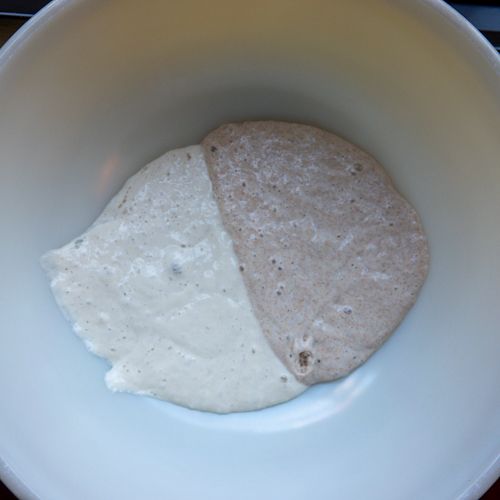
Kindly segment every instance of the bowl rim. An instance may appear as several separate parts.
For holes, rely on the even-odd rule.
[[[483,58],[495,75],[500,78],[500,55],[479,30],[457,11],[442,0],[396,0],[401,4],[411,4],[414,10],[427,12],[436,17],[440,22],[449,21],[454,27],[455,35],[474,48]],[[18,29],[0,49],[0,76],[8,64],[23,48],[35,34],[43,30],[52,21],[68,12],[87,0],[52,0],[25,23],[22,27]],[[500,475],[500,452],[491,462],[463,491],[458,494],[457,499],[479,498],[490,488]],[[16,496],[29,500],[39,498],[0,455],[0,479]]]

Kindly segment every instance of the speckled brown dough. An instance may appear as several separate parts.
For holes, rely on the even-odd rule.
[[[254,311],[274,351],[299,381],[309,384],[336,379],[348,373],[366,360],[396,328],[414,302],[428,271],[429,254],[425,235],[415,210],[401,197],[380,165],[364,151],[332,134],[310,126],[268,121],[225,125],[210,133],[202,142],[211,179],[224,224],[232,237],[242,273]]]

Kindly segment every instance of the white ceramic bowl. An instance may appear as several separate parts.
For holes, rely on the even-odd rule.
[[[476,497],[492,483],[499,471],[500,425],[500,85],[500,59],[475,30],[442,2],[432,1],[214,0],[210,1],[56,0],[26,25],[0,52],[0,218],[1,222],[0,345],[0,475],[22,498],[61,499],[293,499],[314,498],[365,499],[444,499]],[[58,311],[37,260],[44,251],[62,244],[85,229],[129,175],[167,149],[197,143],[206,132],[224,121],[272,117],[323,125],[370,151],[391,173],[399,189],[419,211],[429,238],[432,257],[431,271],[417,303],[393,337],[367,363],[344,380],[312,388],[294,401],[258,412],[220,416],[192,411],[147,398],[109,392],[104,385],[105,362],[88,353]]]

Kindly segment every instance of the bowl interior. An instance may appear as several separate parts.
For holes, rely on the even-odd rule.
[[[28,25],[0,56],[0,184],[2,243],[0,389],[4,403],[0,418],[0,456],[26,486],[42,498],[161,498],[167,491],[172,498],[263,498],[303,498],[305,494],[362,498],[449,498],[465,492],[493,463],[497,455],[499,406],[498,323],[500,184],[500,118],[499,64],[473,32],[441,5],[433,2],[313,1],[150,1],[146,8],[131,0],[56,2]],[[430,242],[431,270],[418,301],[396,333],[365,365],[343,380],[311,388],[296,400],[260,412],[222,416],[191,411],[147,398],[111,393],[104,388],[105,362],[88,353],[57,310],[37,260],[41,254],[82,233],[131,173],[169,149],[197,143],[211,129],[225,122],[246,119],[283,119],[314,124],[331,130],[369,151],[386,167],[401,192],[419,211]]]

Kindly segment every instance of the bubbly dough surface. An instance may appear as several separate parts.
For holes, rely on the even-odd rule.
[[[42,263],[51,278],[51,287],[58,303],[72,323],[74,329],[92,352],[109,360],[113,368],[105,375],[109,389],[149,395],[192,408],[220,412],[253,410],[285,401],[302,392],[307,387],[296,380],[271,349],[252,310],[228,233],[224,229],[213,195],[202,148],[192,146],[170,152],[151,163],[130,179],[89,229],[82,235],[60,249],[51,251],[43,256]]]
[[[281,122],[266,121],[224,125],[209,134],[202,142],[214,191],[224,224],[232,238],[242,274],[257,318],[274,351],[298,379],[307,384],[332,380],[347,374],[366,360],[396,328],[414,302],[427,274],[429,258],[426,238],[416,212],[396,190],[387,174],[373,158],[357,147],[330,133],[310,126]]]

